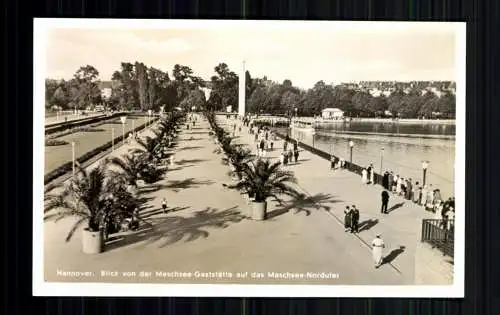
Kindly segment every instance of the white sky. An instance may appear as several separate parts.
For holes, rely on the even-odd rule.
[[[227,21],[223,22],[197,21],[185,21],[179,25],[174,22],[147,21],[135,20],[131,21],[109,20],[104,24],[95,20],[51,20],[46,41],[47,52],[46,78],[70,78],[81,65],[91,64],[99,70],[101,80],[109,80],[113,72],[119,69],[121,61],[133,62],[138,61],[170,73],[175,63],[190,66],[196,74],[208,80],[214,73],[213,68],[220,62],[226,62],[232,71],[239,72],[242,60],[246,60],[247,69],[253,78],[266,75],[270,80],[281,81],[288,78],[297,86],[310,89],[319,79],[329,83],[369,80],[456,80],[457,67],[456,61],[456,31],[460,23],[336,23],[288,22]]]

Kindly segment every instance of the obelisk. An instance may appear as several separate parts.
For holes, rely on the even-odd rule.
[[[245,61],[243,61],[242,66],[241,72],[239,76],[239,95],[238,93],[239,99],[238,114],[241,118],[245,116],[245,108],[246,90],[246,86],[245,82],[246,76],[245,65]]]

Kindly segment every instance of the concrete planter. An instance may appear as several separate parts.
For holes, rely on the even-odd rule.
[[[266,201],[262,202],[257,202],[253,201],[251,202],[252,214],[252,219],[260,221],[265,220],[266,216],[267,208],[267,203]]]
[[[87,228],[82,231],[82,249],[84,253],[89,254],[98,254],[102,252],[104,248],[103,235],[101,231],[96,231],[98,232],[91,231]]]

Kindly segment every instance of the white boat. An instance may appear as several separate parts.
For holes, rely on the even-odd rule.
[[[292,130],[295,130],[303,132],[308,132],[313,133],[315,130],[315,122],[313,121],[308,122],[302,121],[293,121],[291,125]]]

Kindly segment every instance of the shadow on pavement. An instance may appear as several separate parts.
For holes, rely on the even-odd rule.
[[[406,202],[400,202],[402,203],[398,203],[394,205],[387,210],[387,213],[389,213],[397,209],[402,207],[405,203]]]
[[[399,248],[395,249],[392,250],[388,255],[383,258],[383,264],[388,264],[395,260],[397,257],[405,251],[405,246],[400,246]]]
[[[160,208],[153,209],[145,211],[140,211],[139,214],[139,218],[142,219],[146,219],[151,217],[157,215],[163,214],[163,210],[160,206]],[[186,207],[179,207],[167,208],[167,213],[177,212],[180,211],[186,210],[190,208],[189,206],[184,206]]]
[[[309,196],[305,194],[301,194],[289,201],[283,202],[280,207],[274,210],[267,213],[267,218],[270,219],[285,213],[291,210],[295,210],[295,214],[300,212],[304,212],[308,217],[311,213],[311,210],[319,210],[323,209],[328,211],[330,207],[324,204],[335,203],[340,202],[340,200],[333,199],[333,195],[322,193],[320,193],[313,196]]]
[[[184,141],[195,141],[204,140],[204,138],[188,137],[190,138],[186,138],[182,140]]]
[[[190,132],[190,134],[198,134],[199,135],[204,134],[208,134],[208,131],[200,132],[202,131],[198,131],[194,132]]]
[[[229,223],[238,223],[247,218],[239,212],[236,206],[224,210],[220,210],[208,207],[203,210],[194,212],[191,217],[174,216],[164,215],[166,217],[154,218],[145,223],[141,223],[139,230],[125,234],[118,235],[114,236],[113,241],[106,243],[106,250],[108,252],[117,249],[121,247],[145,241],[147,242],[143,246],[158,242],[160,248],[168,246],[183,240],[186,242],[194,241],[200,238],[206,238],[211,234],[205,229],[210,228],[219,228],[223,229],[229,227]]]
[[[183,159],[179,161],[174,162],[178,165],[188,164],[209,161],[209,159]]]
[[[202,146],[188,146],[180,148],[179,147],[178,151],[187,150],[195,150],[200,149],[205,147]]]
[[[182,189],[192,188],[199,187],[205,185],[210,185],[214,184],[214,181],[208,180],[197,180],[194,178],[187,178],[189,179],[181,180],[176,180],[172,181],[168,184],[164,185],[162,185],[163,187],[162,188],[168,189],[172,189],[173,191],[177,192]]]
[[[370,229],[375,226],[375,225],[379,223],[379,220],[377,219],[369,219],[359,223],[359,230],[358,232],[366,231]]]

